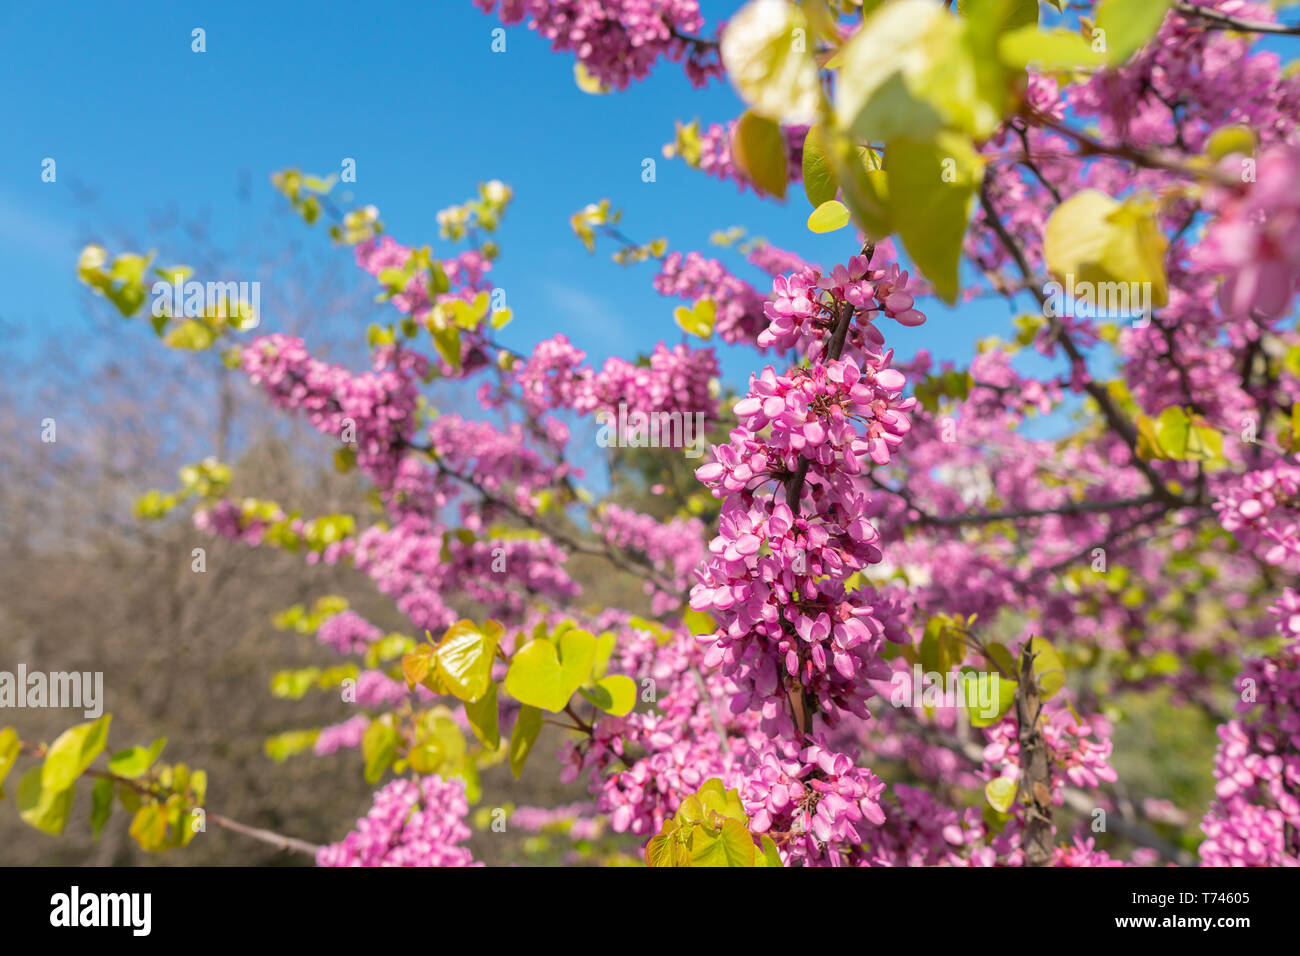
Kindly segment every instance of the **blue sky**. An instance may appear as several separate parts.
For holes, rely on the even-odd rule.
[[[506,53],[491,52],[491,31],[500,24],[465,0],[365,6],[326,0],[308,5],[232,2],[196,5],[135,1],[128,6],[51,2],[0,7],[0,131],[0,273],[6,278],[0,315],[39,338],[75,336],[85,328],[85,297],[75,278],[75,256],[83,242],[126,230],[149,242],[151,216],[170,206],[185,214],[209,209],[215,238],[234,247],[261,229],[281,201],[267,180],[273,170],[294,166],[323,174],[338,170],[344,156],[357,159],[356,199],[378,206],[389,233],[408,245],[432,242],[440,255],[455,251],[437,240],[435,212],[474,194],[477,182],[496,177],[512,185],[516,197],[499,237],[504,253],[494,274],[517,318],[501,337],[520,349],[562,331],[599,361],[681,339],[670,315],[676,303],[653,292],[651,264],[625,269],[609,260],[610,244],[590,257],[568,228],[572,212],[605,196],[625,211],[623,229],[638,239],[666,236],[672,248],[718,254],[746,279],[763,280],[732,254],[709,249],[709,233],[736,224],[828,266],[856,251],[850,232],[814,237],[803,225],[810,208],[797,187],[784,205],[758,199],[660,155],[677,118],[725,121],[740,113],[739,101],[723,83],[698,92],[671,63],[621,95],[589,96],[575,88],[570,55],[551,53],[548,44],[523,26],[509,29]],[[905,357],[924,346],[940,357],[968,362],[975,340],[1007,327],[1008,309],[1001,301],[981,301],[951,311],[927,302],[930,321],[918,330],[883,323],[890,343]],[[755,354],[731,351],[722,358],[726,378],[741,384]],[[290,224],[309,247],[328,248],[323,231]],[[740,3],[704,0],[711,24]],[[192,53],[190,30],[206,29],[207,53]],[[57,160],[57,183],[40,181],[43,158]],[[642,159],[657,160],[657,182],[641,182]],[[162,261],[186,261],[186,249],[160,245]],[[241,179],[251,185],[251,202],[235,202]],[[350,253],[339,251],[339,270],[353,272]],[[82,343],[90,349],[132,347],[127,343]],[[77,201],[86,189],[97,197],[91,206]],[[277,329],[276,315],[265,315],[263,328]]]

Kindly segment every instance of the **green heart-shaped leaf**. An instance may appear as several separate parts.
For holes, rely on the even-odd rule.
[[[704,826],[697,826],[692,836],[691,851],[691,867],[754,867],[756,850],[752,837],[744,825],[728,818],[717,833]]]
[[[716,316],[716,305],[711,299],[701,298],[692,305],[691,309],[681,305],[674,310],[674,318],[677,324],[688,334],[693,334],[703,339],[707,339],[711,337]]]
[[[555,713],[563,710],[572,696],[590,677],[596,651],[596,638],[587,631],[572,629],[561,633],[554,644],[549,641],[535,639],[515,652],[504,683],[505,691],[521,702]]]
[[[501,625],[494,621],[489,621],[482,627],[469,620],[461,620],[448,629],[434,654],[438,674],[451,693],[462,700],[471,701],[481,699],[491,684],[491,669],[497,646],[503,631]]]
[[[74,726],[59,736],[50,747],[41,774],[41,785],[44,790],[56,793],[66,790],[94,760],[105,747],[111,715],[107,714],[98,720]]]

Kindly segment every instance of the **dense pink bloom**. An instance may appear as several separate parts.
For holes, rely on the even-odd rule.
[[[475,866],[468,849],[456,845],[469,837],[470,832],[463,820],[469,810],[461,781],[445,781],[435,776],[424,776],[418,786],[406,779],[394,780],[376,793],[372,809],[342,841],[321,847],[316,856],[319,866]]]

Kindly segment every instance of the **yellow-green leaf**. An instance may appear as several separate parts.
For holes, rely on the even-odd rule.
[[[809,230],[815,233],[825,233],[835,231],[849,224],[850,220],[850,214],[848,209],[844,204],[832,199],[821,204],[810,214],[807,223]]]
[[[577,629],[563,631],[554,643],[544,639],[534,639],[515,652],[504,682],[504,690],[522,703],[553,712],[562,711],[572,696],[590,677],[595,655],[596,639],[589,632]]]
[[[784,136],[776,123],[752,112],[746,112],[737,121],[732,132],[731,143],[733,160],[758,190],[781,198],[785,196],[788,177],[788,158]]]
[[[111,715],[106,714],[98,720],[77,725],[62,733],[50,747],[41,771],[42,786],[46,791],[57,792],[67,789],[90,765],[106,745]]]
[[[1222,458],[1223,436],[1202,417],[1190,414],[1179,406],[1167,407],[1155,420],[1140,414],[1137,421],[1138,441],[1137,454],[1145,460],[1210,461]]]
[[[597,680],[590,689],[582,689],[583,696],[598,708],[618,717],[624,716],[635,707],[637,689],[634,680],[624,675],[612,675]]]
[[[217,339],[217,333],[206,324],[195,319],[186,319],[170,331],[164,338],[164,343],[170,347],[184,350],[199,351],[209,348]]]
[[[1041,696],[1046,699],[1054,696],[1065,684],[1066,674],[1063,660],[1050,643],[1042,637],[1033,637],[1028,645],[1030,653],[1036,655],[1032,665],[1032,672],[1037,680]]]
[[[801,9],[787,0],[751,0],[728,21],[720,42],[720,55],[729,77],[742,97],[755,113],[771,120],[797,124],[809,124],[817,114],[821,91],[817,67],[811,55],[808,22]]]
[[[399,737],[390,715],[385,715],[371,722],[362,739],[362,755],[365,762],[364,777],[367,783],[376,784],[395,759]]]
[[[129,829],[129,833],[145,851],[152,852],[165,848],[167,828],[167,815],[162,805],[155,803],[146,803],[136,812]]]
[[[92,804],[90,820],[92,839],[97,841],[101,832],[110,815],[113,801],[114,785],[113,781],[107,778],[101,778],[96,780],[92,790]]]
[[[498,690],[496,684],[490,684],[488,690],[476,700],[464,702],[467,721],[476,737],[490,750],[495,751],[499,746],[500,740],[498,704]]]
[[[1108,61],[1112,64],[1123,63],[1155,34],[1166,14],[1170,0],[1101,0],[1096,9],[1095,23],[1098,30],[1104,31],[1099,37],[1103,41]]]
[[[470,701],[479,699],[486,693],[491,683],[491,670],[503,629],[499,623],[489,620],[481,628],[471,620],[463,619],[449,628],[434,652],[439,677],[451,693],[463,700]]]
[[[0,784],[2,784],[12,768],[21,749],[21,742],[15,729],[11,727],[7,727],[0,731]]]
[[[166,743],[166,738],[159,737],[148,748],[135,746],[114,754],[109,761],[108,768],[110,772],[119,777],[135,779],[145,774],[157,759]]]
[[[694,303],[692,307],[679,306],[674,311],[674,318],[679,327],[689,334],[695,335],[703,339],[711,338],[716,317],[716,306],[712,299],[706,298],[701,298]]]
[[[945,128],[959,129],[976,136],[987,136],[1000,122],[1000,105],[985,100],[986,86],[979,81],[973,48],[967,40],[965,25],[932,0],[898,0],[881,6],[865,18],[861,27],[844,46],[835,90],[835,110],[840,126],[861,142],[908,138],[924,141]]]
[[[764,833],[761,838],[761,850],[754,863],[755,867],[780,868],[784,866],[774,840]]]
[[[1168,293],[1164,262],[1167,241],[1160,230],[1152,207],[1133,200],[1122,203],[1099,191],[1088,189],[1071,196],[1052,213],[1044,229],[1044,252],[1048,268],[1069,295],[1081,284],[1128,284],[1123,296],[1111,297],[1125,301],[1144,300],[1152,306],[1167,305]],[[1102,288],[1097,288],[1097,302],[1103,301]],[[1135,286],[1144,287],[1140,297]]]
[[[998,55],[1006,66],[1022,69],[1032,64],[1045,71],[1071,70],[1078,67],[1100,66],[1106,61],[1102,53],[1095,51],[1085,39],[1077,33],[1062,29],[1040,31],[1035,25],[1028,25],[1021,28],[1007,32],[998,40]]]
[[[42,782],[42,768],[33,766],[20,779],[16,799],[21,819],[38,830],[53,835],[58,835],[63,831],[73,802],[74,787],[70,785],[58,790],[45,787]]]
[[[530,706],[523,706],[518,714],[512,731],[509,748],[509,761],[512,774],[516,779],[520,777],[523,767],[540,731],[542,724],[542,713],[540,709]]]
[[[1254,153],[1256,146],[1256,136],[1250,128],[1242,126],[1225,126],[1214,131],[1207,140],[1205,154],[1212,160],[1217,162],[1227,156],[1235,154],[1249,156]]]
[[[460,370],[462,355],[460,329],[452,324],[442,328],[435,328],[431,330],[435,346],[440,355],[449,366],[456,370]]]
[[[890,142],[886,150],[885,163],[892,220],[907,252],[941,298],[951,304],[956,301],[959,291],[959,266],[964,238],[975,194],[982,175],[982,165],[969,139],[961,134],[943,133],[930,143],[903,139]]]
[[[696,826],[691,839],[691,867],[753,867],[755,863],[756,848],[752,837],[744,825],[729,818],[723,824],[720,830],[715,832],[710,828],[700,825]]]
[[[575,83],[582,92],[592,95],[601,95],[609,93],[611,88],[590,72],[580,60],[575,62],[574,67]]]
[[[1018,781],[1016,777],[999,776],[987,782],[985,786],[985,795],[988,802],[994,809],[1001,813],[1007,813],[1015,800],[1018,787]]]
[[[809,201],[815,208],[835,198],[839,186],[833,160],[829,154],[825,142],[826,133],[820,125],[810,128],[804,139],[802,154],[802,179],[805,193]]]

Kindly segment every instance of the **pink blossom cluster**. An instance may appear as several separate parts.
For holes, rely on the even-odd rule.
[[[682,344],[671,347],[659,342],[644,363],[632,363],[617,357],[610,357],[599,372],[585,364],[586,354],[561,334],[537,344],[531,356],[515,365],[511,379],[519,387],[524,403],[533,415],[566,407],[580,414],[605,412],[616,416],[620,405],[645,413],[663,411],[691,415],[702,412],[708,421],[716,418],[716,401],[711,394],[711,383],[719,373],[713,349],[694,349]],[[485,385],[479,396],[491,403],[492,397]]]
[[[817,267],[809,264],[797,253],[779,248],[765,241],[756,242],[746,255],[747,262],[774,277],[785,274],[801,272],[806,269],[817,270]]]
[[[317,630],[317,639],[321,644],[331,647],[339,653],[344,655],[362,653],[371,644],[383,636],[383,632],[354,611],[346,610],[324,619]]]
[[[466,419],[457,414],[446,414],[436,418],[426,429],[430,444],[443,468],[459,475],[473,475],[477,484],[493,494],[510,489],[513,503],[530,514],[534,509],[533,495],[570,472],[563,466],[557,471],[528,445],[524,426],[516,421],[503,430],[486,421]]]
[[[685,591],[691,573],[704,557],[704,524],[697,518],[661,520],[610,503],[603,508],[600,515],[592,524],[592,530],[617,548],[643,555],[656,566],[669,572],[672,582],[677,585],[676,593],[662,591],[651,581],[646,581],[645,590],[652,598],[652,611],[657,614],[666,614],[680,606],[681,593]]]
[[[1075,716],[1059,697],[1044,704],[1044,717],[1041,726],[1051,765],[1052,801],[1059,806],[1063,801],[1062,789],[1067,783],[1079,788],[1094,789],[1100,787],[1102,781],[1115,782],[1118,778],[1109,761],[1112,750],[1109,722],[1099,714],[1076,720]],[[1016,776],[1020,767],[1020,746],[1018,738],[1018,723],[1013,713],[984,731],[988,742],[984,749],[985,771],[991,779],[997,776]]]
[[[358,536],[353,557],[354,566],[374,579],[381,592],[393,598],[399,608],[418,628],[436,630],[452,625],[460,616],[451,605],[459,594],[477,601],[491,614],[515,613],[542,594],[556,600],[572,598],[578,590],[563,568],[568,555],[547,537],[482,538],[467,543],[427,518],[409,514],[390,526],[373,525]]]
[[[313,746],[313,753],[317,756],[331,755],[341,749],[356,749],[360,747],[363,737],[371,722],[368,716],[359,714],[346,721],[322,728],[318,734]]]
[[[1300,191],[1295,187],[1300,178],[1300,143],[1267,149],[1258,159],[1255,182],[1237,192],[1224,191],[1217,204],[1218,217],[1207,231],[1201,249],[1204,264],[1225,274],[1218,299],[1225,315],[1257,318],[1268,323],[1287,314],[1300,284]],[[1240,157],[1227,157],[1221,167],[1239,173]]]
[[[593,815],[594,807],[589,803],[578,802],[551,808],[524,806],[515,808],[509,815],[509,822],[512,827],[531,832],[559,830],[576,840],[590,840],[599,837],[604,828],[602,819]]]
[[[451,258],[440,263],[454,295],[468,299],[484,288],[484,278],[492,267],[492,261],[478,250],[466,250]],[[357,266],[378,279],[385,270],[405,270],[413,250],[397,242],[389,235],[359,242],[354,249]],[[413,274],[401,292],[389,300],[399,311],[416,319],[424,318],[436,302],[430,293],[428,273],[421,271]]]
[[[427,374],[428,360],[417,352],[388,345],[375,351],[372,371],[354,375],[343,368],[312,358],[301,339],[277,333],[256,339],[240,352],[243,369],[253,383],[266,392],[275,406],[302,413],[316,430],[355,447],[357,466],[383,488],[392,482],[415,424],[418,390],[413,379]]]
[[[914,307],[915,297],[908,291],[909,277],[895,262],[888,260],[889,248],[881,243],[868,261],[866,256],[854,256],[847,266],[839,265],[827,276],[810,267],[788,276],[774,278],[772,299],[764,304],[764,313],[771,323],[757,338],[759,346],[784,350],[797,348],[815,364],[829,345],[829,330],[835,326],[841,310],[851,307],[856,315],[850,331],[854,346],[876,348],[883,344],[885,338],[874,325],[872,313],[880,312],[909,327],[924,324],[925,316]]]
[[[1233,480],[1222,492],[1213,506],[1223,527],[1245,548],[1270,564],[1295,568],[1300,557],[1300,467],[1288,461],[1279,461],[1267,468],[1249,472]]]
[[[430,775],[421,778],[419,785],[405,779],[394,780],[377,792],[371,809],[341,841],[323,846],[317,851],[317,865],[325,866],[475,866],[469,849],[458,845],[471,835],[464,821],[468,808],[463,782]]]
[[[812,864],[838,866],[857,862],[860,851],[857,847],[865,841],[871,828],[886,821],[880,802],[885,786],[870,769],[858,766],[850,755],[830,750],[815,741],[799,751],[797,757],[781,759],[772,749],[762,755],[755,770],[747,774],[742,793],[752,832],[759,834],[775,833],[784,852]]]
[[[693,793],[710,777],[723,776],[755,738],[744,738],[746,727],[726,713],[726,688],[714,679],[700,681],[702,649],[684,629],[675,630],[671,640],[661,644],[654,632],[629,626],[625,615],[608,612],[594,623],[602,630],[613,630],[618,639],[610,670],[635,676],[642,693],[651,688],[656,706],[620,717],[602,716],[595,722],[589,739],[566,742],[561,752],[561,780],[568,783],[588,774],[597,812],[608,816],[612,830],[650,836],[674,813],[684,798]],[[724,719],[739,732],[736,737],[724,738],[718,729]]]
[[[751,379],[749,390],[735,408],[739,423],[728,444],[714,448],[715,460],[697,470],[697,477],[724,501],[717,535],[691,594],[691,607],[712,612],[720,624],[705,660],[738,683],[733,710],[759,709],[767,727],[792,729],[789,680],[832,722],[838,709],[867,717],[866,701],[874,692],[867,681],[888,676],[888,668],[877,654],[888,631],[898,640],[897,610],[870,586],[846,593],[843,578],[882,559],[878,534],[867,519],[871,501],[859,478],[870,463],[884,464],[909,428],[907,413],[916,400],[900,396],[905,377],[889,366],[890,356],[866,352],[848,340],[849,356],[778,374],[770,367]],[[846,296],[868,301],[833,281],[834,313],[860,308]]]
[[[509,26],[530,17],[529,26],[551,42],[554,51],[572,51],[591,76],[616,89],[625,90],[631,82],[644,79],[661,57],[676,61],[685,60],[685,72],[697,87],[722,74],[721,63],[713,46],[691,41],[705,25],[696,0],[495,0],[473,0],[487,14],[499,8],[500,20]]]
[[[941,803],[925,790],[900,784],[893,787],[894,802],[886,806],[886,822],[868,834],[865,850],[866,866],[947,866],[970,867],[1025,866],[1025,853],[1020,844],[1023,831],[1019,818],[1014,816],[999,831],[990,827],[977,807],[967,807],[961,813]],[[1122,862],[1095,848],[1094,838],[1076,835],[1071,844],[1059,843],[1054,849],[1050,865],[1069,867],[1103,867],[1124,866]]]
[[[1285,638],[1292,641],[1300,641],[1300,593],[1288,586],[1279,598],[1268,610],[1278,618],[1277,627],[1278,632]]]
[[[684,256],[677,252],[670,253],[661,261],[660,271],[654,280],[654,289],[662,295],[686,299],[693,304],[702,299],[710,299],[716,307],[714,332],[726,343],[753,343],[767,324],[763,297],[748,283],[732,275],[721,262],[692,251]]]
[[[1300,866],[1300,647],[1292,633],[1293,607],[1300,602],[1291,588],[1274,609],[1284,614],[1278,625],[1287,642],[1275,655],[1248,660],[1236,683],[1240,693],[1236,713],[1250,719],[1234,719],[1218,728],[1220,744],[1215,757],[1216,799],[1201,822],[1206,838],[1198,850],[1203,864],[1215,866]]]
[[[212,504],[195,510],[194,519],[195,528],[232,541],[238,541],[251,546],[259,545],[273,522],[263,517],[246,517],[239,502],[229,499],[222,499]],[[302,532],[303,519],[294,518],[290,526],[296,532]],[[277,509],[274,518],[276,522],[289,517]]]
[[[381,711],[395,708],[412,694],[405,681],[394,678],[384,671],[375,669],[365,669],[360,672],[357,678],[355,693],[355,701],[356,705],[369,710]],[[433,693],[422,685],[417,685],[414,691],[416,697],[426,703],[433,699]]]

